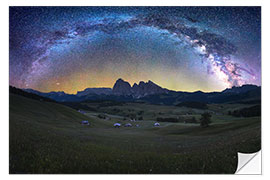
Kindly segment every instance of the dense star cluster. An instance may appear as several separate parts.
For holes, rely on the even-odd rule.
[[[110,87],[120,77],[125,79],[132,83],[150,79],[168,89],[193,91],[197,90],[212,91],[245,84],[261,85],[261,66],[260,7],[255,7],[10,7],[10,84],[22,88],[31,88],[43,91],[63,90],[69,93],[74,93],[87,87],[99,87],[103,86]]]

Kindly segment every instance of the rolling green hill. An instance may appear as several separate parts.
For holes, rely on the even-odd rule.
[[[161,106],[149,106],[137,104],[129,104],[129,107],[135,107],[144,106],[146,120],[136,122],[140,127],[123,128],[114,128],[113,125],[116,122],[126,123],[119,115],[108,115],[111,119],[99,119],[96,112],[88,112],[84,115],[66,106],[52,102],[46,102],[32,99],[11,93],[10,96],[9,146],[10,156],[10,173],[88,173],[110,173],[114,174],[125,173],[145,174],[152,173],[234,173],[237,166],[237,151],[246,152],[254,152],[259,150],[261,145],[260,132],[260,117],[244,118],[236,118],[232,121],[227,122],[223,121],[215,123],[208,128],[200,128],[198,124],[190,124],[162,122],[160,127],[153,127],[154,120],[147,118],[151,116],[148,112],[159,113]],[[89,120],[90,126],[80,125],[81,120]],[[168,106],[167,109],[169,113],[171,108],[176,108]],[[126,106],[119,106],[118,108],[126,109]]]

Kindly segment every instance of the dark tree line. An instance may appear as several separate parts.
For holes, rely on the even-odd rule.
[[[208,109],[208,107],[206,103],[193,101],[185,101],[187,102],[183,102],[176,105],[176,106],[183,107],[183,106],[186,107],[200,109]]]
[[[237,117],[250,117],[261,116],[261,105],[256,105],[248,108],[244,108],[232,111],[228,111],[228,115],[231,115]]]

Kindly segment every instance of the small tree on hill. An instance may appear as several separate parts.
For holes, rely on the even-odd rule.
[[[206,113],[201,114],[200,122],[200,126],[203,127],[208,127],[211,122],[211,114],[208,112],[204,112]]]

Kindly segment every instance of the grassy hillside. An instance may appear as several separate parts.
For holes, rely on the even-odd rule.
[[[152,127],[155,120],[154,115],[178,113],[192,111],[197,117],[202,110],[175,107],[138,104],[129,104],[122,106],[94,107],[104,111],[109,118],[102,119],[98,117],[99,112],[88,112],[84,115],[71,108],[55,103],[35,100],[10,93],[10,138],[10,173],[111,173],[115,174],[124,173],[234,173],[237,166],[237,152],[254,152],[260,150],[260,117],[244,118],[237,118],[227,121],[231,117],[227,116],[222,120],[218,120],[224,115],[217,115],[213,117],[215,123],[208,128],[202,128],[197,124],[172,123],[162,122],[160,127]],[[131,109],[138,112],[144,109],[144,120],[131,123],[140,125],[139,127],[123,128],[114,128],[113,124],[117,122],[126,123],[120,113],[112,113],[116,107],[125,113],[130,113]],[[219,106],[211,105],[210,110],[221,113]],[[80,124],[81,120],[87,120],[91,123],[89,127]],[[231,108],[227,104],[226,109]]]

